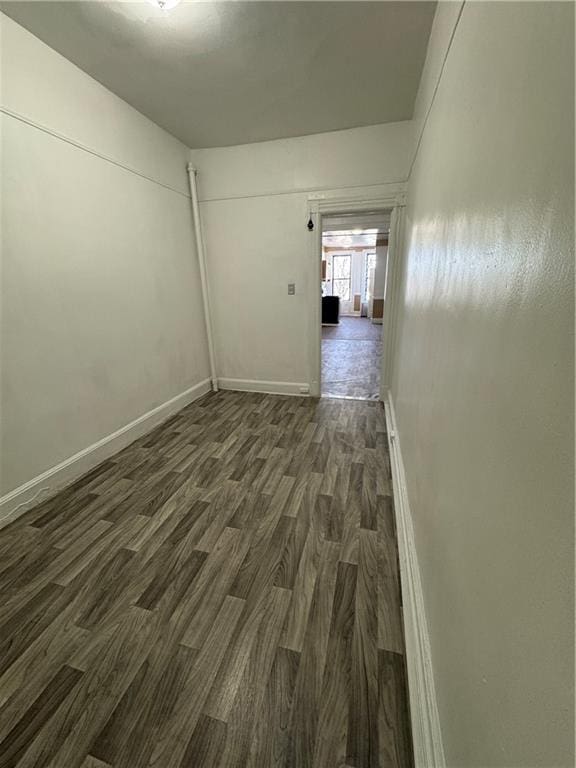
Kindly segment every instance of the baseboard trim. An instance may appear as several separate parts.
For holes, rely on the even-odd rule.
[[[412,521],[408,498],[405,473],[392,398],[388,392],[385,405],[392,473],[394,500],[398,539],[401,575],[404,624],[414,756],[416,768],[446,768],[435,690],[430,643]]]
[[[205,379],[192,387],[153,409],[111,434],[107,436],[0,498],[0,528],[4,527],[36,504],[54,495],[64,487],[119,451],[192,402],[210,391],[211,387],[210,379]]]
[[[306,383],[252,380],[248,380],[218,377],[218,384],[219,388],[230,390],[257,392],[271,394],[277,394],[297,396],[309,396],[309,385]]]

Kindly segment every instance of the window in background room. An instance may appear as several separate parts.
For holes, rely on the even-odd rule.
[[[376,253],[367,253],[366,256],[364,276],[364,280],[363,301],[369,301],[371,297],[372,287],[374,278],[374,274],[376,262]]]
[[[335,255],[333,258],[333,268],[332,272],[333,278],[333,295],[339,296],[342,301],[349,301],[351,296],[351,254],[344,255]]]

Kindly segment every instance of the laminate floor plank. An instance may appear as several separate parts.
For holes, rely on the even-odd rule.
[[[299,564],[291,597],[290,606],[281,642],[283,647],[299,652],[302,650],[302,646],[307,626],[308,618],[313,596],[316,579],[318,572],[322,539],[320,533],[310,525]]]
[[[287,541],[283,549],[283,553],[276,572],[275,581],[275,585],[292,590],[294,587],[304,547],[309,533],[310,525],[310,517],[304,511],[295,518],[293,526]]]
[[[147,641],[153,634],[153,621],[149,612],[131,607],[124,620],[97,657],[92,668],[83,674],[76,686],[64,700],[52,719],[47,721],[23,756],[20,765],[27,768],[46,766],[57,768],[65,765],[70,768],[80,767],[94,738],[109,717],[139,668],[147,649]]]
[[[196,401],[0,531],[0,768],[402,768],[413,767],[405,665],[399,567],[384,407],[378,402],[292,397],[220,390]]]
[[[277,648],[281,629],[290,598],[290,591],[272,586],[270,603],[266,614],[257,632],[235,700],[228,718],[226,747],[222,756],[222,768],[244,768],[248,762],[252,742],[258,719],[269,716],[264,708],[265,692]]]
[[[134,765],[147,765],[155,747],[157,734],[162,734],[169,719],[174,716],[178,699],[182,694],[196,662],[198,651],[176,644],[173,637],[153,649],[117,706],[113,714],[92,744],[91,753],[117,768],[130,768]],[[128,729],[125,723],[132,723]]]
[[[379,708],[378,725],[381,766],[397,766],[401,768],[413,768],[413,762],[406,676],[404,659],[401,654],[379,650],[378,655],[379,693]]]
[[[135,533],[145,525],[145,518],[132,517],[124,520],[116,526],[105,520],[100,521],[103,530],[98,531],[96,525],[92,531],[96,535],[88,545],[82,541],[81,550],[74,560],[61,569],[59,573],[53,578],[54,582],[63,586],[67,586],[83,571],[92,565],[93,561],[103,557],[108,557],[118,547],[128,544]],[[68,549],[61,556],[62,561],[67,560]],[[59,571],[58,564],[55,566]]]
[[[52,583],[47,583],[32,599],[24,603],[19,611],[11,618],[10,622],[5,624],[2,633],[2,641],[0,645],[0,676],[19,657],[23,650],[33,643],[36,638],[58,617],[63,606],[62,595],[65,591],[63,587]],[[69,599],[67,595],[63,599],[67,601]]]
[[[85,760],[82,764],[81,768],[113,768],[110,765],[99,760],[91,755],[88,755]]]
[[[376,531],[361,530],[359,534],[359,559],[356,588],[353,637],[352,642],[352,669],[348,718],[347,761],[350,765],[360,765],[378,768],[379,764],[378,725],[378,695],[377,604],[377,548]]]
[[[243,531],[231,528],[226,528],[213,551],[209,554],[192,585],[192,589],[182,599],[181,604],[177,609],[179,619],[187,621],[188,626],[181,642],[192,648],[200,649],[210,632],[215,618],[226,599],[241,564],[248,550],[249,540]]]
[[[250,768],[259,768],[264,765],[272,768],[285,767],[290,746],[290,732],[287,726],[291,719],[294,689],[300,658],[300,654],[278,646],[268,679],[262,705],[262,716],[256,718],[252,743],[246,765]]]
[[[242,598],[246,598],[258,574],[262,560],[266,556],[287,499],[294,481],[292,477],[284,476],[274,496],[271,500],[266,514],[259,522],[258,526],[252,533],[252,541],[233,586],[232,594]]]
[[[314,593],[297,675],[289,729],[290,738],[286,760],[286,768],[298,768],[313,765],[318,723],[322,698],[322,687],[331,622],[340,548],[337,544],[328,541],[323,544],[320,567]]]
[[[150,767],[167,768],[178,768],[187,749],[190,736],[194,731],[206,700],[237,622],[244,608],[244,601],[231,596],[226,596],[206,638],[205,647],[199,652],[189,678],[161,732],[156,735],[156,742],[149,763]]]
[[[197,723],[181,763],[181,768],[197,768],[201,766],[205,768],[219,768],[221,764],[221,758],[226,740],[227,727],[225,723],[203,714]]]
[[[89,633],[64,621],[54,622],[30,645],[6,671],[0,679],[0,740],[6,738],[8,734],[62,666],[69,661],[73,654],[87,640]]]
[[[391,651],[402,654],[404,650],[404,642],[402,624],[402,613],[399,568],[395,529],[393,517],[393,506],[391,497],[378,497],[377,506],[377,531],[378,545],[377,549],[378,567],[378,645],[379,649]]]
[[[130,495],[133,489],[133,482],[120,477],[108,490],[100,495],[96,495],[94,501],[80,512],[75,509],[73,514],[67,520],[62,522],[52,531],[49,527],[46,531],[54,548],[62,550],[68,549],[71,545],[101,520],[106,518],[108,511],[118,504],[119,500]]]
[[[211,691],[210,695],[205,705],[204,712],[215,719],[227,722],[237,694],[261,624],[265,619],[270,609],[273,595],[270,589],[266,589],[246,602],[244,614],[239,622]]]
[[[362,511],[362,500],[364,467],[362,463],[353,462],[351,466],[347,500],[343,514],[343,524],[341,560],[353,564],[358,564],[358,536],[361,523]]]
[[[14,768],[27,749],[31,740],[40,728],[59,706],[82,676],[81,672],[70,667],[63,666],[21,719],[0,744],[0,751],[2,768]]]
[[[246,494],[247,489],[235,481],[226,481],[205,497],[204,501],[208,503],[210,507],[208,514],[211,518],[210,524],[202,536],[197,548],[206,552],[211,552],[223,531],[228,525],[229,520],[233,517],[237,509]]]
[[[340,562],[338,567],[327,652],[327,660],[324,670],[322,693],[322,703],[320,712],[313,765],[316,768],[326,768],[344,763],[346,758],[352,673],[352,641],[354,622],[357,566],[346,562]]]
[[[0,579],[5,571],[14,568],[15,564],[28,553],[41,536],[41,532],[30,524],[19,528],[14,527],[5,529],[4,534],[0,539],[1,543],[0,550]]]

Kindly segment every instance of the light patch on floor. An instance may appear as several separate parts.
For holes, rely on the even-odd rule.
[[[372,323],[368,318],[354,317],[341,317],[338,326],[323,326],[322,331],[322,396],[375,400],[379,399],[381,357],[382,353],[382,325]]]

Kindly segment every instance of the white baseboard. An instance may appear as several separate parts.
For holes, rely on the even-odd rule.
[[[424,606],[423,596],[405,475],[392,397],[388,394],[385,405],[393,482],[394,500],[400,561],[405,639],[414,756],[416,768],[446,768],[435,691],[430,644]]]
[[[63,488],[161,423],[193,401],[210,391],[211,385],[210,379],[205,379],[187,390],[141,416],[135,420],[17,488],[0,498],[0,528],[4,527],[40,501],[52,496]]]
[[[222,389],[241,391],[247,391],[274,394],[301,396],[309,396],[310,389],[307,383],[288,382],[253,380],[248,380],[218,377],[218,386]]]

